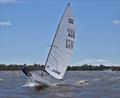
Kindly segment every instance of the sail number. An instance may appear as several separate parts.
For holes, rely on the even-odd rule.
[[[74,45],[74,41],[70,40],[71,39],[66,39],[66,48],[71,49],[72,50]]]
[[[75,31],[69,28],[67,29],[68,35],[68,37],[70,37],[74,39],[75,37]]]
[[[68,23],[74,24],[74,20],[70,18],[68,18]]]

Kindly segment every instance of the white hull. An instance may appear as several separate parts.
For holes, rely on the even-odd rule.
[[[32,72],[32,77],[33,81],[39,85],[52,86],[56,85],[57,82],[57,84],[61,82],[63,81],[61,80],[55,79],[55,78],[48,74],[49,73],[44,72],[44,74],[45,75],[41,76],[41,73],[37,72]]]

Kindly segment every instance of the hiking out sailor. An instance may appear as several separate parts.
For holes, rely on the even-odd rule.
[[[30,70],[29,70],[27,66],[23,66],[22,70],[25,75],[27,76],[31,76]]]

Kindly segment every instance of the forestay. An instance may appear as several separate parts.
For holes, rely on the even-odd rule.
[[[70,4],[68,4],[63,15],[59,24],[54,38],[49,52],[48,57],[45,64],[45,69],[49,74],[58,79],[62,79],[63,78],[66,71],[67,67],[69,64],[73,49],[75,40],[75,31],[74,18],[72,13]]]

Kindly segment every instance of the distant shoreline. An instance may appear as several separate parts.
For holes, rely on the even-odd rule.
[[[74,71],[107,71],[105,70],[112,71],[120,71],[120,66],[108,66],[102,65],[96,66],[85,64],[84,65],[78,66],[68,66],[67,70]],[[23,70],[21,69],[25,66],[27,66],[30,71],[39,70],[43,70],[44,69],[44,65],[36,64],[32,65],[28,65],[24,64],[24,65],[10,64],[11,65],[0,64],[0,71],[16,71]]]

